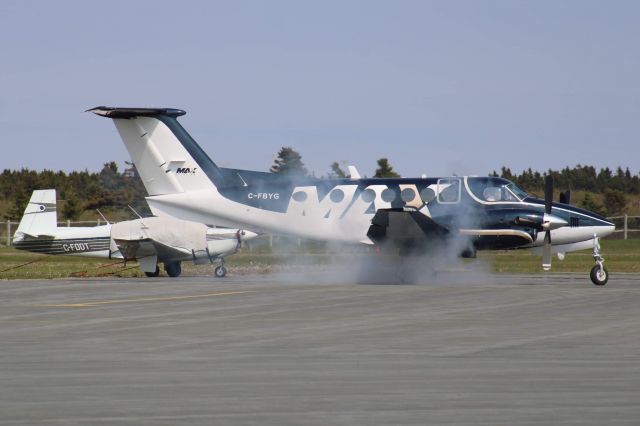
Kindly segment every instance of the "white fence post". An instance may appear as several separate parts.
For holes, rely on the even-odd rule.
[[[7,246],[8,248],[11,244],[11,222],[8,218],[6,223],[7,231]]]
[[[624,218],[624,240],[627,240],[628,236],[628,214],[625,213]]]

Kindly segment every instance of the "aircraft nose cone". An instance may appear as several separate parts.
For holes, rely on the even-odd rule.
[[[259,235],[256,233],[251,231],[245,230],[241,230],[240,233],[240,237],[241,241],[247,241],[257,237]]]

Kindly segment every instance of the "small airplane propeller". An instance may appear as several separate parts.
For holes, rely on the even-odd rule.
[[[549,226],[550,222],[545,220],[543,224],[543,229],[546,228],[544,242],[542,261],[542,266],[545,271],[550,270],[551,266],[551,226]],[[545,216],[551,215],[553,198],[553,179],[551,175],[545,177]]]

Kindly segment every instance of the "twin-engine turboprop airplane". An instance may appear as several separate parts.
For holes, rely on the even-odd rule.
[[[159,275],[159,263],[163,263],[165,270],[170,277],[178,277],[182,272],[181,261],[192,261],[196,264],[222,262],[214,271],[216,277],[223,277],[227,274],[223,258],[237,252],[242,243],[257,236],[254,232],[238,229],[212,228],[200,223],[186,221],[168,217],[151,217],[92,227],[57,227],[56,193],[54,189],[34,191],[29,202],[13,239],[13,246],[18,249],[47,254],[61,254],[138,261],[141,269],[147,276],[154,277]]]
[[[435,257],[444,250],[455,250],[459,253],[472,254],[479,249],[538,249],[542,252],[544,270],[551,267],[551,254],[592,248],[596,263],[590,275],[595,285],[604,285],[609,277],[599,252],[598,238],[614,232],[614,224],[597,214],[566,204],[552,202],[553,194],[552,182],[548,179],[544,200],[532,197],[507,180],[494,177],[398,178],[297,179],[269,173],[218,167],[176,120],[186,112],[176,109],[97,107],[89,111],[101,116],[112,118],[148,191],[147,201],[153,213],[159,216],[168,215],[196,221],[289,234],[311,239],[382,245],[396,248],[401,256],[427,253]]]

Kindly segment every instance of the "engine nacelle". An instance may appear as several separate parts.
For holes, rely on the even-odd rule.
[[[251,231],[225,228],[208,228],[206,231],[206,250],[194,251],[194,258],[193,260],[195,264],[202,264],[209,263],[219,258],[227,256],[236,253],[240,248],[243,242],[257,237],[257,234]]]

